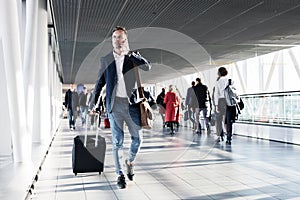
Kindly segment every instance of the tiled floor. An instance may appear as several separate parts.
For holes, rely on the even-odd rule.
[[[232,145],[228,146],[224,143],[215,143],[216,135],[208,136],[205,132],[201,135],[193,134],[190,128],[181,127],[175,136],[170,136],[159,127],[154,127],[153,131],[145,131],[143,145],[136,160],[135,171],[135,180],[131,182],[127,180],[127,189],[119,190],[116,185],[116,178],[112,156],[111,139],[110,129],[102,129],[99,134],[106,138],[107,147],[104,174],[89,173],[74,175],[72,171],[71,156],[74,135],[85,133],[83,129],[72,132],[67,129],[67,120],[64,120],[60,130],[56,135],[51,148],[42,167],[38,180],[35,185],[31,199],[52,200],[61,200],[70,199],[74,200],[113,199],[136,199],[140,200],[147,199],[161,199],[165,200],[172,199],[300,199],[300,146],[234,136]],[[125,143],[125,156],[128,149],[130,137],[127,132]],[[97,130],[88,132],[93,135]]]

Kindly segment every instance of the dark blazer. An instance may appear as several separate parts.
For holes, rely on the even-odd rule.
[[[99,95],[103,87],[106,85],[106,106],[107,112],[111,113],[113,107],[116,94],[117,75],[116,66],[113,54],[113,51],[108,54],[100,59],[100,67],[97,80],[95,86],[94,93],[94,97]],[[133,68],[135,63],[141,69],[148,71],[151,67],[150,63],[137,52],[132,56],[125,55],[123,66],[123,70],[122,72],[124,76],[125,85],[128,98],[130,98],[133,91],[136,83],[136,79]],[[95,103],[95,100],[91,102]]]
[[[194,93],[192,93],[191,100],[191,104],[193,108],[211,108],[211,99],[208,88],[207,86],[200,83],[193,87],[194,91]]]
[[[69,88],[65,95],[65,104],[64,104],[67,109],[69,110],[71,109],[76,110],[77,106],[79,106],[78,101],[78,93],[76,91],[72,92]]]

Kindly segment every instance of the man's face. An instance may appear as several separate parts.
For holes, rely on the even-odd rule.
[[[112,35],[112,42],[113,48],[117,50],[117,49],[121,50],[124,46],[128,44],[127,39],[127,37],[124,31],[120,30],[115,31]]]
[[[74,84],[70,84],[70,87],[71,91],[74,91],[74,87],[75,88]]]

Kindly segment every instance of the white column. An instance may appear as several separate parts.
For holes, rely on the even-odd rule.
[[[37,68],[37,77],[38,81],[37,86],[38,84],[37,91],[37,106],[38,106],[40,130],[37,134],[40,134],[39,139],[41,140],[38,142],[43,142],[47,143],[50,139],[51,134],[50,127],[51,118],[50,117],[50,105],[49,84],[48,61],[48,40],[47,17],[47,6],[45,0],[39,0],[38,7],[38,25],[37,40],[39,41],[37,44],[37,58],[36,62]]]
[[[23,75],[21,57],[20,36],[18,8],[18,4],[17,0],[0,0],[0,14],[1,34],[3,46],[4,54],[4,69],[7,82],[6,84],[7,88],[7,95],[8,107],[10,114],[9,118],[11,123],[10,129],[12,133],[13,155],[15,162],[20,162],[31,161],[31,136],[26,130],[25,100],[24,95]]]
[[[2,135],[1,133],[0,148],[0,156],[7,156],[12,154],[11,143],[11,136],[10,123],[9,116],[8,101],[7,96],[8,96],[6,84],[7,84],[4,67],[4,52],[3,48],[1,34],[0,36],[0,92],[1,90],[3,96],[0,99],[0,107],[1,113],[0,117],[1,129]]]
[[[24,85],[26,110],[27,126],[27,131],[32,134],[33,120],[34,111],[33,107],[34,103],[34,84],[36,65],[36,55],[37,49],[36,51],[37,35],[37,23],[38,17],[37,13],[38,5],[38,0],[26,0],[26,26],[25,31],[24,54],[23,62],[24,80]]]
[[[19,21],[21,22],[20,27],[21,35],[20,33],[21,45],[21,55],[22,63],[24,63],[24,54],[25,38],[26,21],[26,1],[20,0],[18,1],[21,1],[20,6],[19,5],[21,14],[19,16]]]
[[[51,136],[54,134],[55,130],[55,106],[54,89],[54,71],[55,73],[54,65],[54,61],[52,45],[49,45],[48,48],[48,60],[49,84],[50,103],[51,109],[50,108],[51,125],[50,123]],[[51,41],[53,37],[51,35]]]

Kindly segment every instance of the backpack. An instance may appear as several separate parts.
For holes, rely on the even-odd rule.
[[[224,91],[224,95],[226,100],[227,105],[230,106],[236,106],[239,115],[240,114],[242,113],[239,111],[243,110],[244,106],[244,104],[242,100],[239,96],[235,87],[232,85],[231,80],[232,79],[228,79],[228,84],[225,89]]]
[[[236,105],[239,100],[239,96],[238,96],[236,88],[231,84],[231,79],[228,79],[228,85],[226,87],[224,91],[224,95],[226,100],[227,105],[230,106],[236,106]]]

